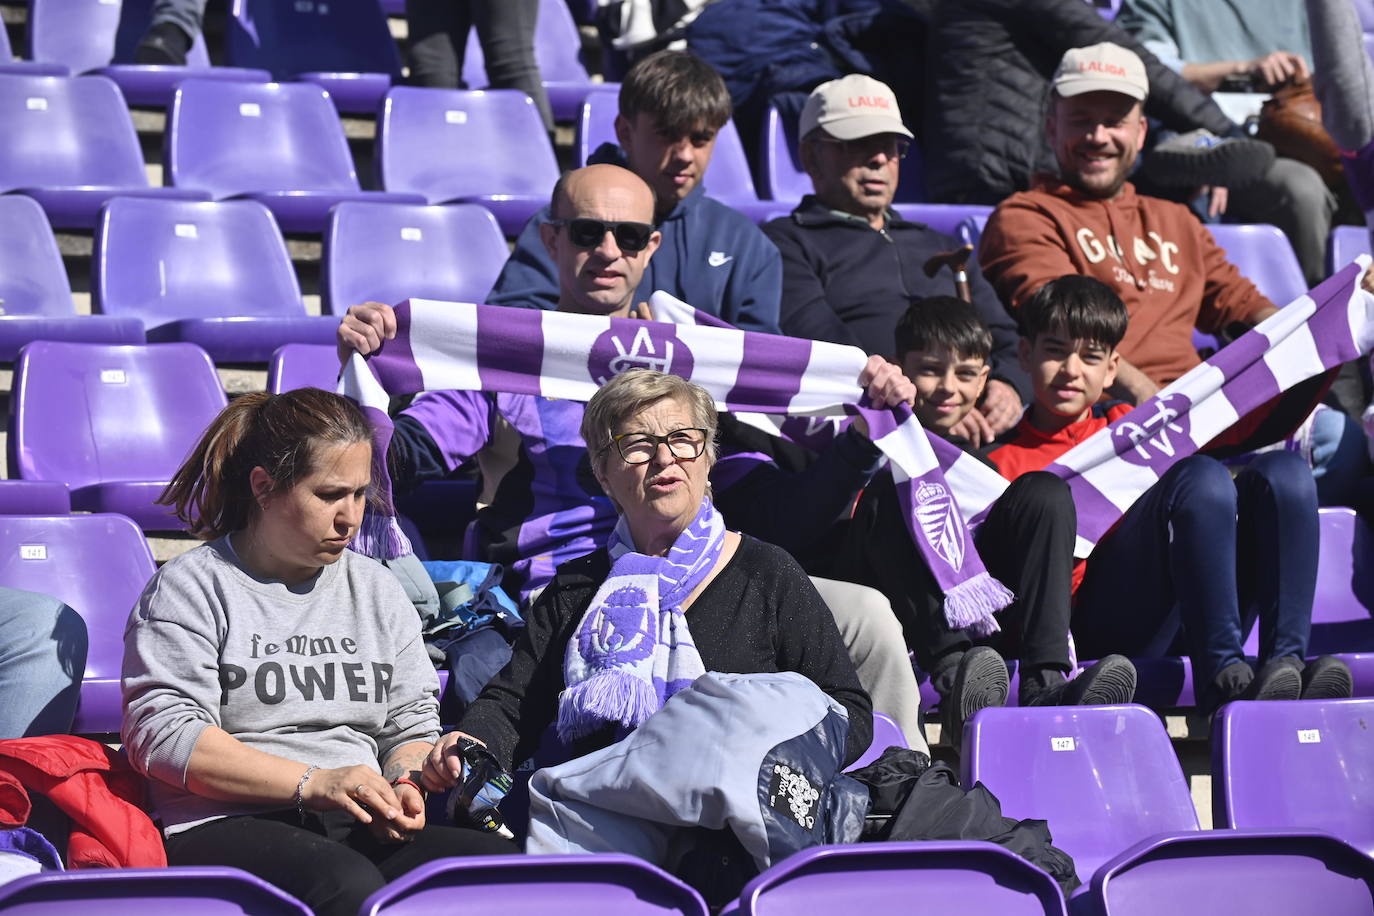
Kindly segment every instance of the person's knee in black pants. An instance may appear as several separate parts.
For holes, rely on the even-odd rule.
[[[1071,492],[1065,480],[1043,470],[1020,475],[998,499],[975,537],[979,552],[990,573],[1012,590],[1017,600],[997,615],[1003,629],[991,642],[1006,656],[1020,659],[1019,705],[1092,705],[1130,702],[1134,695],[1135,671],[1129,660],[1119,656],[1106,657],[1070,682],[1069,629],[1077,519]]]

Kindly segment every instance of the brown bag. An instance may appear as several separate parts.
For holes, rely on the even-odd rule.
[[[1272,144],[1278,155],[1306,163],[1318,172],[1329,187],[1338,188],[1344,184],[1343,171],[1339,149],[1323,126],[1320,106],[1309,80],[1289,82],[1276,90],[1271,98],[1263,103],[1256,137]]]

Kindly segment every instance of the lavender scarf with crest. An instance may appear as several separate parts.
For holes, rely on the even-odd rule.
[[[856,347],[736,330],[661,292],[652,297],[655,314],[669,321],[649,321],[414,299],[396,305],[397,337],[366,360],[355,354],[344,368],[339,390],[359,402],[377,430],[377,454],[384,455],[392,427],[386,412],[390,396],[429,390],[482,390],[587,401],[607,379],[631,367],[646,367],[682,376],[710,391],[718,410],[819,417],[864,414],[872,440],[891,460],[912,544],[943,590],[945,616],[951,627],[985,635],[1000,629],[993,614],[1013,601],[1014,595],[987,572],[978,555],[967,523],[990,503],[1006,484],[995,472],[938,437],[928,436],[904,404],[889,410],[871,409],[857,380],[868,356]],[[385,559],[410,550],[394,518],[369,512],[355,541],[355,550]],[[384,497],[390,497],[383,461],[373,471]],[[952,471],[968,480],[957,490],[945,480]]]
[[[706,672],[691,636],[681,603],[709,576],[722,552],[726,533],[723,519],[706,496],[691,524],[680,534],[665,557],[652,557],[636,551],[623,515],[607,544],[612,563],[609,575],[596,592],[567,648],[564,665],[566,688],[559,698],[558,735],[565,743],[614,723],[631,730],[646,721],[667,699]]]

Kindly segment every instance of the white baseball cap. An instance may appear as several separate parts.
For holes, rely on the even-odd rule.
[[[1130,50],[1109,41],[1085,47],[1070,49],[1064,54],[1053,78],[1054,90],[1064,98],[1095,91],[1106,91],[1120,93],[1142,102],[1148,95],[1149,83],[1144,64],[1138,55]]]
[[[836,139],[850,140],[888,133],[915,139],[913,134],[903,124],[896,96],[887,85],[866,75],[852,74],[820,85],[808,97],[800,117],[800,136],[804,137],[818,127]]]

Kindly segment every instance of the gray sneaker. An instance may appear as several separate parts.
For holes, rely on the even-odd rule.
[[[958,663],[950,692],[941,698],[940,707],[942,734],[947,744],[957,749],[961,746],[964,722],[969,716],[986,707],[1004,705],[1009,694],[1010,681],[1005,662],[995,650],[987,646],[976,646],[966,651]]]

